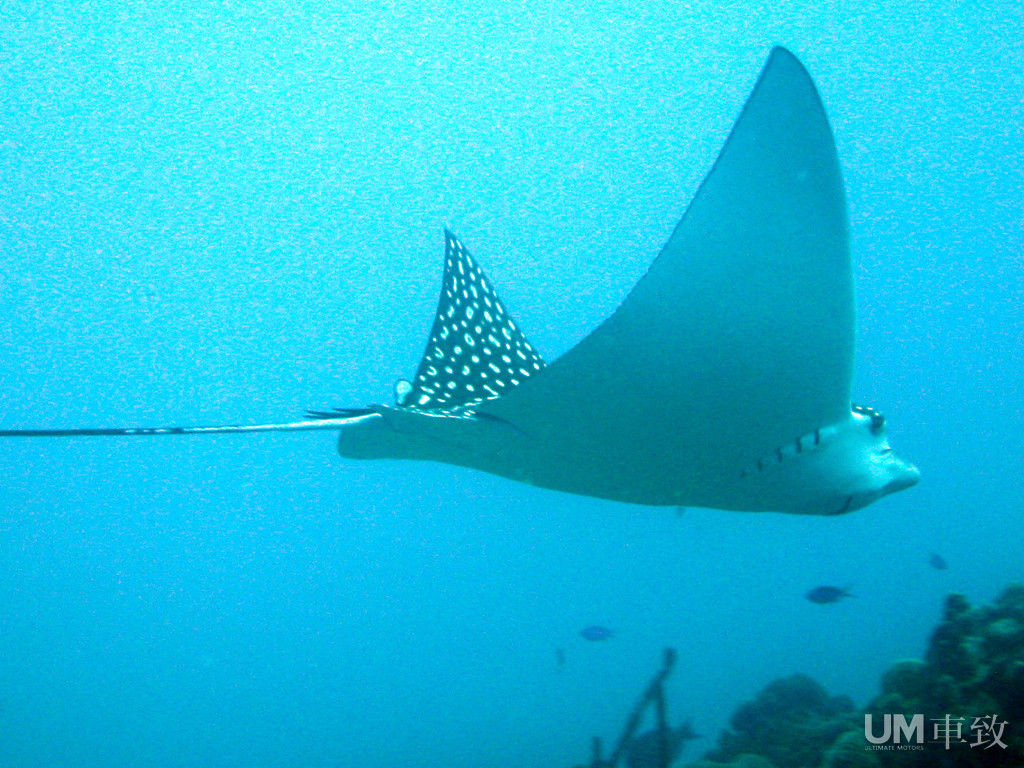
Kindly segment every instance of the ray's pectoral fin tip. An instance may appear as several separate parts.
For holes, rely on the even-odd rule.
[[[648,505],[831,515],[854,510],[918,482],[918,470],[892,453],[879,412],[849,403],[854,351],[854,303],[845,194],[833,136],[817,91],[806,70],[789,51],[774,48],[715,163],[661,252],[621,306],[583,341],[549,366],[533,348],[476,262],[454,234],[445,228],[445,260],[438,308],[416,376],[395,384],[394,404],[311,412],[300,422],[246,426],[0,432],[2,436],[168,434],[323,429],[339,431],[338,452],[345,457],[431,460],[469,467],[558,491]]]

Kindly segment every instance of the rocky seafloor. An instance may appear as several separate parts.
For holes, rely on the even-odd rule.
[[[1024,583],[1008,587],[993,604],[973,609],[962,594],[947,595],[942,619],[932,634],[925,658],[897,661],[883,676],[880,693],[863,709],[857,709],[849,698],[830,696],[820,685],[802,674],[773,681],[754,698],[737,709],[714,749],[686,768],[975,768],[1024,768]],[[871,736],[881,743],[873,744],[866,735],[866,716],[871,715]],[[888,715],[889,735],[884,731]]]

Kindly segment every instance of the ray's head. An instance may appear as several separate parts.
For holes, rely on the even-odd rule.
[[[852,421],[851,428],[844,430],[843,439],[855,444],[860,458],[856,465],[858,469],[845,478],[848,503],[838,513],[860,509],[887,495],[912,487],[920,481],[920,473],[917,467],[896,455],[889,444],[884,416],[873,408],[854,404],[851,410]]]
[[[885,496],[911,487],[919,482],[920,474],[917,468],[894,453],[888,442],[886,422],[882,414],[872,408],[851,404],[844,419],[820,427],[764,455],[741,474],[746,495],[736,502],[735,509],[785,512],[814,515],[835,516],[863,508]]]

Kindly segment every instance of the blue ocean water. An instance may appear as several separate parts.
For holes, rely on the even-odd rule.
[[[1022,575],[1024,236],[1024,52],[1020,4],[859,3],[374,3],[260,2],[40,3],[12,1],[0,22],[0,428],[281,421],[312,409],[390,400],[393,380],[415,372],[437,298],[445,224],[464,239],[539,352],[552,361],[614,310],[666,240],[723,142],[773,43],[791,47],[815,77],[833,125],[846,179],[858,292],[857,399],[886,413],[895,450],[922,468],[922,484],[851,515],[827,519],[691,510],[684,514],[563,495],[444,465],[340,461],[329,433],[181,438],[3,441],[0,452],[0,766],[69,766],[569,766],[587,760],[592,735],[612,743],[668,645],[680,655],[668,687],[670,715],[713,737],[737,704],[777,677],[801,671],[863,704],[892,660],[921,654],[945,592],[962,591],[979,604]],[[848,585],[857,597],[822,607],[803,598],[818,584]],[[612,628],[614,638],[590,643],[577,634],[589,624]],[[948,570],[929,567],[931,553],[942,553]]]

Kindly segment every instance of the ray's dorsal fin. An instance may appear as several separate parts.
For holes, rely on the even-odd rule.
[[[445,229],[445,263],[439,300],[428,342],[410,389],[403,392],[401,405],[414,410],[442,413],[468,409],[481,402],[501,397],[525,379],[543,370],[545,363],[513,320],[481,268],[454,234]]]

